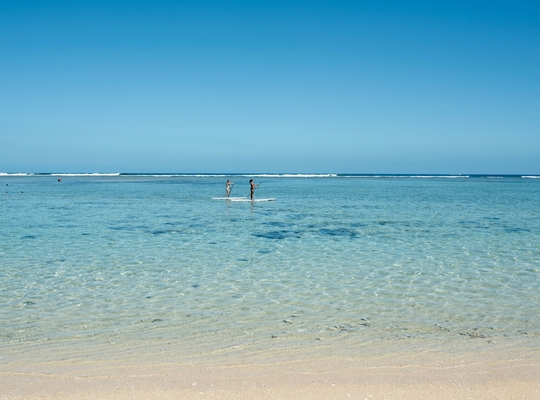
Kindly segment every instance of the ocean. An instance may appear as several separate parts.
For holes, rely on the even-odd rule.
[[[268,174],[10,174],[0,174],[0,361],[43,361],[153,358],[166,361],[222,357],[281,358],[341,352],[348,355],[437,349],[458,352],[465,348],[502,346],[509,351],[539,347],[540,330],[540,181],[539,176]],[[276,199],[259,203],[212,200],[224,196],[226,179],[235,182],[231,196],[249,196],[249,178],[260,184],[255,197]]]

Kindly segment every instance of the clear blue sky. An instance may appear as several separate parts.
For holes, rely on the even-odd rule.
[[[375,173],[540,173],[540,1],[510,1],[222,1],[0,1],[0,172],[324,172]]]

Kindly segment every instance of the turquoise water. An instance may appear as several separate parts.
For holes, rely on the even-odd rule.
[[[538,344],[540,328],[540,179],[474,177],[445,178],[385,177],[257,177],[256,197],[275,197],[277,201],[264,203],[235,203],[211,200],[224,195],[226,176],[121,176],[65,176],[60,184],[53,176],[1,176],[0,227],[0,353],[5,358],[49,348],[52,358],[83,357],[105,346],[120,356],[141,348],[155,349],[170,346],[183,355],[242,348],[264,350],[281,343],[291,347],[347,338],[349,346],[363,346],[378,340],[436,340],[452,343],[463,339],[506,340]],[[233,196],[248,196],[248,176],[234,176]]]

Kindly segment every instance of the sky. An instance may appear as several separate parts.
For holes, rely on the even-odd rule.
[[[540,2],[536,1],[276,1],[51,1],[1,0],[0,5],[0,172],[282,172],[315,173],[540,174]]]

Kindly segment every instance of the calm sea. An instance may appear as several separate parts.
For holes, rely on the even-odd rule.
[[[305,346],[312,350],[346,343],[350,351],[383,341],[405,348],[412,342],[459,347],[463,341],[485,343],[501,341],[522,346],[539,345],[540,329],[540,178],[516,176],[290,176],[145,175],[77,176],[32,175],[16,176],[3,174],[0,178],[0,359],[24,358],[36,354],[49,360],[110,356],[125,357],[151,352],[186,357],[244,351],[253,354],[277,348],[298,350]],[[235,182],[231,196],[248,196],[250,178],[262,184],[256,191],[256,198],[276,198],[273,202],[259,203],[212,200],[224,195],[227,178]]]

